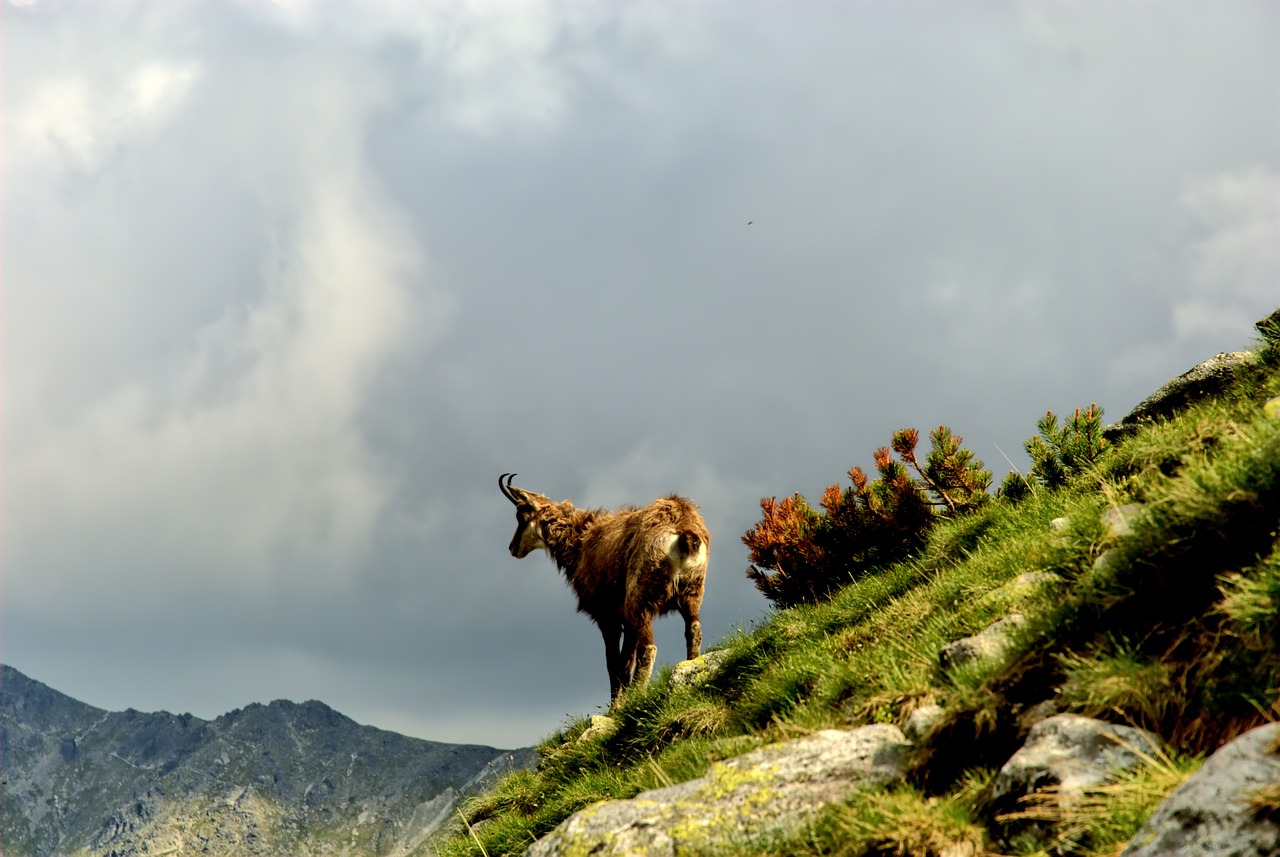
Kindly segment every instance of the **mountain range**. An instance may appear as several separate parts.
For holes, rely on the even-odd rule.
[[[0,667],[0,852],[9,857],[57,855],[256,854],[410,855],[452,815],[459,799],[501,773],[532,764],[535,752],[427,741],[361,725],[318,701],[253,704],[208,721],[188,714],[105,711],[73,699],[5,665]]]

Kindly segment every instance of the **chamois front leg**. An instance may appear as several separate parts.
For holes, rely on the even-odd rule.
[[[624,623],[623,628],[621,650],[618,663],[619,669],[619,692],[631,684],[633,671],[635,666],[637,638],[635,629],[628,623]],[[610,702],[616,701],[618,693],[616,692]]]
[[[699,619],[695,618],[690,621],[686,620],[686,628],[685,633],[687,648],[687,659],[691,660],[698,657],[701,651],[702,641],[701,625]]]
[[[685,624],[685,635],[687,650],[687,657],[690,661],[700,655],[702,644],[702,634],[699,614],[701,598],[700,591],[695,597],[687,597],[680,602],[679,609]]]

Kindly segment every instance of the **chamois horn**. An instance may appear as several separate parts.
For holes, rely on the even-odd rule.
[[[498,482],[500,489],[504,496],[514,504],[519,505],[520,501],[511,488],[511,482],[517,474],[513,473],[505,473],[499,476]],[[502,482],[505,478],[507,483]]]

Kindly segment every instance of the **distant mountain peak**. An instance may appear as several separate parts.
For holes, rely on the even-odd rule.
[[[185,829],[208,832],[200,848],[211,854],[274,853],[329,850],[335,830],[343,831],[342,847],[350,853],[380,853],[425,837],[466,789],[502,770],[532,762],[532,750],[502,751],[491,747],[433,742],[361,725],[320,701],[254,703],[207,721],[192,715],[136,711],[108,712],[80,702],[5,665],[0,665],[0,751],[5,761],[5,787],[0,794],[0,852],[11,856],[74,853],[129,855],[166,850]],[[251,826],[256,850],[245,851],[244,832]]]

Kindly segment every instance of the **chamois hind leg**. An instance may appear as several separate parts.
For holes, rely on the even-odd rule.
[[[647,616],[641,622],[636,635],[636,644],[637,660],[632,684],[641,688],[647,686],[656,658],[657,647],[654,643],[652,626],[653,616]]]
[[[622,635],[621,628],[615,623],[604,623],[599,626],[605,644],[606,663],[610,685],[610,698],[611,702],[618,696],[623,682],[621,639]]]

